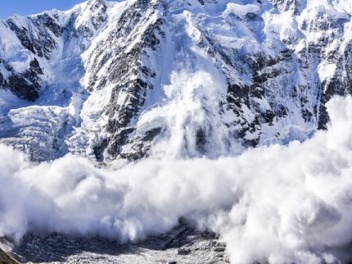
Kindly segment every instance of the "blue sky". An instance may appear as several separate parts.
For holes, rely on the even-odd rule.
[[[78,3],[84,2],[84,0],[0,0],[0,19],[6,18],[14,14],[26,15],[31,14],[38,13],[46,10],[55,8],[61,10],[65,10],[69,9]]]

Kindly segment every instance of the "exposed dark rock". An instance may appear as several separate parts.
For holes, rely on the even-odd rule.
[[[200,231],[185,221],[180,221],[180,224],[170,231],[164,234],[156,235],[147,237],[145,241],[134,243],[121,244],[115,240],[109,240],[97,237],[85,238],[78,236],[71,236],[59,234],[44,234],[32,233],[25,235],[20,244],[16,245],[11,243],[13,255],[22,262],[57,262],[66,263],[74,261],[79,263],[97,258],[96,261],[107,261],[107,263],[131,263],[131,259],[126,257],[129,255],[135,255],[133,260],[143,264],[143,261],[161,263],[183,263],[184,256],[190,261],[206,263],[229,263],[228,257],[224,252],[226,245],[218,241],[219,237],[214,233],[208,230]],[[136,256],[145,251],[147,258],[137,260]],[[159,256],[154,258],[153,254]]]
[[[248,148],[260,144],[287,143],[291,140],[305,140],[317,129],[326,129],[329,119],[325,105],[335,95],[345,96],[352,93],[352,58],[351,53],[352,41],[344,40],[340,50],[332,48],[335,42],[342,43],[341,36],[345,35],[345,25],[351,18],[347,15],[333,15],[317,9],[316,19],[312,19],[301,12],[307,7],[307,0],[269,0],[265,3],[271,7],[269,16],[286,12],[292,15],[293,23],[286,30],[293,30],[292,34],[282,30],[277,32],[262,14],[267,11],[261,7],[264,1],[251,1],[257,7],[245,12],[227,9],[216,24],[207,12],[219,3],[215,0],[199,0],[200,14],[192,14],[195,2],[141,0],[129,2],[115,21],[109,21],[109,5],[103,0],[91,0],[70,14],[65,15],[59,11],[47,12],[19,20],[14,17],[3,22],[23,46],[23,57],[30,66],[22,72],[16,72],[10,61],[1,57],[0,62],[4,70],[0,75],[0,86],[25,100],[34,101],[52,84],[50,78],[55,75],[45,65],[62,67],[60,60],[66,61],[70,56],[65,53],[61,59],[59,53],[69,47],[73,49],[77,58],[84,52],[87,57],[77,76],[83,75],[85,89],[93,95],[110,88],[107,102],[96,115],[104,117],[105,121],[92,131],[88,128],[82,128],[84,135],[76,153],[84,153],[100,162],[121,158],[132,160],[148,157],[152,145],[161,138],[157,135],[168,135],[167,124],[157,124],[158,128],[139,131],[136,126],[142,114],[159,103],[153,94],[162,94],[163,86],[168,84],[172,72],[163,72],[163,63],[176,64],[169,66],[174,70],[183,64],[194,72],[202,68],[202,63],[194,61],[203,53],[201,60],[207,60],[211,66],[218,70],[224,83],[214,84],[214,89],[219,89],[219,109],[214,114],[219,116],[219,123],[228,129],[223,138],[225,149],[235,141]],[[195,128],[190,130],[192,139],[184,137],[184,147],[196,151],[191,155],[206,155],[210,153],[211,137],[216,134],[216,128],[206,120],[204,124],[196,124]],[[302,123],[303,127],[311,127],[312,131],[291,132],[283,126],[291,122]],[[326,78],[319,76],[318,70],[325,65],[334,65],[336,69]],[[191,13],[189,20],[180,20],[177,27],[173,24],[177,16],[181,16],[183,8]],[[224,25],[232,41],[222,41],[221,30],[215,30]],[[212,113],[205,100],[200,99],[205,115],[211,117]],[[302,13],[302,23],[296,23],[294,17]],[[194,29],[194,35],[184,29],[189,26]],[[317,33],[317,38],[306,38],[312,33]],[[50,65],[54,53],[56,66]],[[220,89],[227,82],[227,90]],[[57,140],[54,148],[61,148]],[[193,44],[184,45],[184,39]],[[93,50],[89,50],[90,45],[95,45]],[[172,58],[167,58],[172,50]],[[81,16],[85,12],[90,15]]]
[[[58,24],[56,20],[49,15],[45,13],[41,15],[37,15],[38,23],[43,23],[43,25],[47,28],[57,37],[63,36],[62,35],[64,31],[63,28],[59,25]]]
[[[3,87],[4,83],[4,78],[2,74],[0,72],[0,87]]]
[[[20,28],[18,25],[17,27],[16,23],[11,19],[6,20],[7,24],[10,28],[16,35],[17,37],[20,41],[23,46],[24,47],[29,50],[33,53],[36,53],[34,49],[34,47],[28,35],[28,30],[25,28]]]
[[[6,253],[0,248],[0,263],[3,264],[17,264],[19,263]]]
[[[181,248],[177,250],[178,254],[181,255],[187,255],[191,253],[190,249]]]
[[[200,153],[205,153],[205,146],[207,141],[206,138],[206,134],[202,128],[199,128],[196,133],[196,144],[197,148]]]
[[[34,84],[28,83],[25,79],[21,77],[16,75],[13,75],[9,77],[8,89],[11,91],[20,98],[23,99],[30,101],[34,101],[39,97],[38,90],[37,91],[38,86]]]

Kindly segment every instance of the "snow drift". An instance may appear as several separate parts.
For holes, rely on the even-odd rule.
[[[233,263],[250,263],[256,261],[274,263],[335,263],[352,257],[347,245],[352,241],[352,97],[344,98],[334,98],[328,105],[331,123],[327,132],[319,132],[311,139],[303,143],[293,142],[287,146],[275,146],[252,149],[239,156],[216,159],[170,160],[150,159],[125,165],[119,169],[97,168],[88,160],[70,155],[49,163],[34,164],[27,161],[23,155],[1,145],[0,178],[0,236],[10,236],[18,240],[28,231],[60,232],[81,235],[98,235],[118,240],[122,242],[139,240],[148,235],[167,231],[177,224],[180,216],[196,222],[199,228],[209,228],[220,233],[222,238],[228,244],[227,249]]]

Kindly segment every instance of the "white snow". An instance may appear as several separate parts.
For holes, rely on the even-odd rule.
[[[0,192],[0,235],[7,235],[19,239],[26,231],[39,229],[48,231],[92,235],[100,235],[125,241],[143,239],[146,235],[164,232],[176,225],[180,216],[193,219],[201,226],[210,228],[220,233],[227,246],[232,263],[250,263],[256,261],[267,261],[271,263],[293,262],[298,263],[334,263],[338,260],[344,262],[344,257],[351,257],[347,250],[352,237],[351,226],[352,222],[350,190],[351,186],[352,154],[352,98],[334,98],[329,104],[331,123],[327,132],[321,132],[311,139],[303,143],[294,142],[287,146],[266,147],[250,150],[240,156],[213,160],[201,159],[168,161],[151,159],[128,165],[116,170],[95,168],[88,160],[70,155],[56,161],[37,165],[29,163],[23,155],[1,145],[0,184],[7,187]]]
[[[160,128],[161,132],[151,143],[151,158],[115,169],[97,169],[89,160],[70,155],[53,161],[36,164],[28,162],[24,156],[0,144],[0,186],[6,186],[0,193],[0,234],[20,239],[25,232],[35,230],[87,235],[99,235],[124,241],[143,239],[147,235],[166,231],[176,225],[180,216],[195,219],[198,224],[220,233],[226,243],[233,263],[267,262],[272,263],[334,263],[337,258],[344,264],[344,255],[352,259],[348,246],[352,239],[351,188],[352,152],[352,99],[335,98],[329,104],[331,123],[328,132],[316,132],[317,116],[308,121],[303,119],[300,98],[308,99],[307,108],[318,111],[317,82],[331,79],[338,71],[337,62],[326,58],[334,51],[345,52],[352,38],[351,1],[309,0],[301,15],[293,15],[294,10],[280,11],[269,3],[261,5],[256,1],[215,1],[203,7],[197,0],[183,1],[165,1],[166,11],[159,5],[154,13],[150,9],[124,39],[114,39],[118,31],[117,22],[121,16],[135,1],[108,2],[106,20],[96,29],[93,24],[93,16],[100,15],[100,9],[92,14],[86,2],[66,12],[50,11],[50,15],[57,16],[59,25],[67,26],[73,16],[77,19],[73,25],[80,33],[76,36],[53,37],[57,45],[48,61],[24,49],[11,31],[0,22],[0,54],[17,72],[24,72],[35,57],[44,68],[41,96],[35,103],[21,101],[8,91],[0,90],[0,141],[28,152],[29,145],[45,160],[54,159],[68,152],[94,158],[93,148],[110,136],[106,128],[109,118],[106,110],[111,102],[113,90],[117,95],[116,106],[125,106],[129,95],[118,80],[110,81],[108,77],[117,69],[116,54],[128,53],[141,42],[144,32],[160,18],[167,17],[161,27],[164,34],[155,50],[146,47],[138,56],[138,63],[157,73],[155,79],[146,80],[155,87],[146,91],[146,101],[129,125],[134,129],[133,136],[142,137],[149,131]],[[266,97],[253,97],[248,105],[240,103],[241,117],[221,106],[226,100],[229,81],[243,87],[253,85],[252,75],[242,58],[254,59],[261,55],[278,58],[283,50],[291,48],[296,64],[279,60],[257,73],[264,74],[280,70],[279,75],[265,82]],[[245,151],[234,135],[243,123],[252,124],[260,111],[268,111],[280,104],[288,108],[288,114],[274,118],[272,124],[262,124],[253,131],[246,131],[244,137],[248,140],[259,138],[261,148]],[[313,44],[320,45],[326,36],[323,60],[312,59],[308,69],[303,67],[307,47]],[[319,19],[337,23],[337,27],[326,30],[315,30]],[[12,18],[18,26],[29,27],[28,19],[17,17]],[[0,63],[0,72],[6,80],[11,73]],[[133,148],[133,142],[120,147],[125,154]],[[197,142],[198,133],[206,135],[206,144]],[[213,50],[222,49],[230,62]],[[283,143],[288,146],[262,146]],[[97,84],[103,80],[108,81],[102,87]],[[343,26],[336,22],[340,19],[346,21]],[[138,78],[135,74],[128,81]]]

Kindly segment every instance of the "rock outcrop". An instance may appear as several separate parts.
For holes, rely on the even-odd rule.
[[[307,139],[319,129],[325,129],[329,119],[324,106],[332,96],[350,94],[352,90],[351,23],[352,6],[348,1],[276,0],[231,1],[225,0],[130,0],[115,2],[100,0],[90,0],[66,12],[54,10],[27,17],[12,17],[0,23],[0,83],[2,99],[0,106],[0,141],[25,151],[35,160],[51,160],[71,152],[101,162],[108,162],[119,158],[133,160],[149,156],[191,157],[200,156],[216,157],[241,152],[245,148]]]

